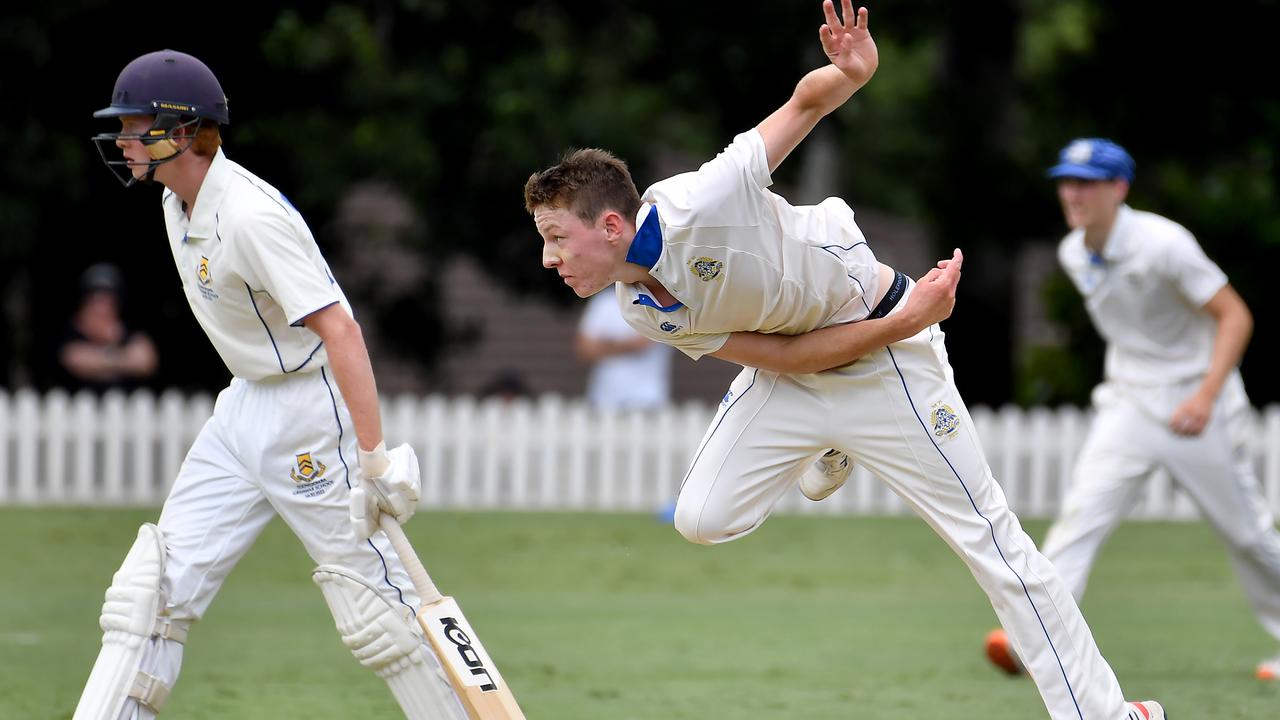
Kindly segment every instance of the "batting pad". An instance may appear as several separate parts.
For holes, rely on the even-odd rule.
[[[408,720],[467,720],[467,715],[452,690],[437,660],[426,644],[420,629],[373,589],[370,583],[353,570],[333,565],[322,565],[313,570],[313,580],[319,587],[333,615],[343,642],[362,665],[371,669],[386,682]]]
[[[72,720],[116,720],[121,714],[128,699],[132,698],[154,713],[159,713],[171,689],[154,676],[141,670],[144,655],[152,638],[158,637],[181,643],[186,640],[186,630],[172,623],[163,615],[164,601],[160,588],[165,558],[163,537],[158,527],[149,523],[141,526],[137,537],[106,593],[100,621],[103,632],[102,648],[93,668]]]

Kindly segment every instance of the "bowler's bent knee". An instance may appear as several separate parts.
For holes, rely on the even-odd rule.
[[[758,527],[759,522],[751,523],[710,506],[704,501],[694,501],[682,497],[677,501],[674,517],[674,526],[685,539],[695,544],[710,545],[727,542],[746,534]]]

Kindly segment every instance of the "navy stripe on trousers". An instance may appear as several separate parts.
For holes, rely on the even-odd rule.
[[[989,526],[993,543],[1005,564],[1018,580],[1030,605],[1038,620],[1058,664],[1064,681],[1075,706],[1079,717],[1083,720],[1083,715],[1060,658],[1041,616],[1026,586],[1025,582],[1008,561],[996,538],[993,525],[977,506],[963,479],[935,441],[916,409],[904,376],[894,357],[891,347],[886,347],[902,385],[914,414],[931,443],[960,483],[974,510]]]
[[[321,375],[330,396],[338,429],[338,452],[340,460],[344,467],[345,481],[349,491],[351,488],[349,467],[342,452],[342,442],[344,431],[334,393],[327,376],[327,369],[322,367]],[[369,538],[366,542],[378,556],[383,568],[383,579],[396,593],[400,603],[407,607],[416,618],[416,610],[404,600],[402,590],[389,579],[389,570],[385,558]]]

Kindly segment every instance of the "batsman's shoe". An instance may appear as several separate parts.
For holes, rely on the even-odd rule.
[[[1280,654],[1263,661],[1257,666],[1255,675],[1260,680],[1271,681],[1280,679]]]
[[[815,501],[823,500],[841,487],[848,479],[854,466],[847,454],[839,450],[831,449],[815,460],[800,478],[799,485],[801,492],[809,499]]]
[[[985,641],[985,649],[987,657],[994,665],[1010,675],[1018,675],[1024,673],[1024,667],[1011,645],[1006,632],[1000,627],[989,632]]]
[[[1133,701],[1128,703],[1129,707],[1128,714],[1125,720],[1167,720],[1168,717],[1161,705],[1155,701],[1150,700],[1146,701]]]

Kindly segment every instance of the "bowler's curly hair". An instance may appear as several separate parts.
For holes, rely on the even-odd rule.
[[[537,207],[565,208],[585,222],[592,223],[606,210],[615,210],[628,220],[633,220],[641,207],[640,198],[625,162],[606,150],[588,148],[568,151],[558,164],[530,176],[524,187],[525,207],[531,215]]]

